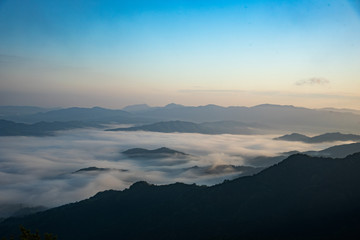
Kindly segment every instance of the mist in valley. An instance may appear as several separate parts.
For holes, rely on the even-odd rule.
[[[219,183],[226,179],[233,179],[247,173],[237,166],[251,166],[251,159],[260,156],[275,156],[280,155],[284,152],[297,151],[319,150],[335,145],[332,143],[306,144],[308,143],[279,141],[273,140],[277,135],[208,135],[192,133],[159,133],[138,131],[134,132],[110,132],[99,129],[75,129],[77,130],[61,131],[50,137],[27,137],[21,136],[0,138],[0,205],[5,206],[12,206],[18,204],[28,207],[40,206],[53,207],[91,197],[98,192],[110,189],[121,190],[127,188],[135,182],[144,180],[154,184],[167,184],[175,182],[194,183],[201,185],[211,185]],[[165,147],[188,154],[182,157],[172,156],[163,158],[143,159],[131,158],[121,152],[133,148],[155,149]],[[3,210],[0,215],[6,218],[7,211]],[[97,167],[93,171],[85,170],[90,167]]]

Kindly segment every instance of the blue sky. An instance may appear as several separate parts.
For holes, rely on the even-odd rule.
[[[360,109],[360,3],[356,0],[267,1],[263,0],[243,1],[170,1],[136,1],[102,1],[98,0],[88,1],[0,0],[0,99],[3,105],[93,106],[120,107],[125,105],[145,102],[155,106],[175,102],[190,105],[198,105],[212,103],[222,105],[253,105],[262,103],[289,104],[311,107],[348,107]]]

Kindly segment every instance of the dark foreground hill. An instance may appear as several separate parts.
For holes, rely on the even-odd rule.
[[[311,157],[301,154],[293,155],[281,162],[253,176],[240,178],[210,187],[183,184],[179,183],[169,185],[157,186],[142,182],[136,183],[124,191],[108,191],[102,192],[89,199],[25,217],[8,219],[0,224],[0,236],[7,236],[12,233],[17,233],[19,224],[32,229],[37,229],[41,232],[51,232],[57,234],[60,239],[72,240],[91,239],[357,239],[360,234],[360,152],[341,159]]]

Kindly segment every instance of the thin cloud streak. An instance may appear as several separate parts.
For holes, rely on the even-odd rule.
[[[300,80],[295,83],[295,85],[300,86],[308,85],[313,86],[323,86],[331,84],[329,83],[331,82],[327,79],[323,78],[313,77],[314,78]]]

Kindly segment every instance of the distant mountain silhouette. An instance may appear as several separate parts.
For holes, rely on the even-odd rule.
[[[84,172],[99,171],[107,171],[111,169],[109,168],[103,168],[93,167],[89,167],[87,168],[83,168],[76,171],[74,173]]]
[[[151,150],[140,148],[134,148],[121,152],[124,154],[129,157],[134,158],[159,158],[178,157],[184,157],[189,156],[188,154],[178,151],[164,147],[162,147],[157,149]]]
[[[293,141],[299,141],[306,142],[310,140],[308,139],[312,139],[311,138],[305,135],[304,135],[298,133],[294,133],[290,134],[284,135],[273,139],[276,140]]]
[[[113,171],[118,171],[125,172],[129,170],[123,169],[118,169],[110,168],[106,168],[90,167],[86,167],[88,168],[83,168],[76,171],[72,173],[74,173],[74,174],[78,173],[89,172],[96,172]]]
[[[148,131],[152,132],[175,133],[175,132],[182,133],[190,133],[213,134],[254,134],[258,132],[255,128],[261,128],[265,129],[266,127],[259,124],[249,124],[233,121],[209,122],[201,123],[197,123],[182,121],[169,121],[167,122],[159,122],[151,124],[134,127],[124,128],[109,129],[106,131]]]
[[[343,141],[360,141],[360,135],[348,134],[344,134],[337,132],[333,133],[327,133],[312,137],[308,137],[308,136],[296,133],[288,134],[290,135],[286,135],[279,137],[273,139],[277,140],[294,141],[299,141],[307,143],[320,143],[324,142]]]
[[[146,122],[142,117],[136,116],[128,112],[121,110],[115,110],[107,109],[99,107],[87,108],[71,107],[73,108],[68,108],[50,111],[37,113],[28,115],[17,116],[5,118],[9,120],[21,122],[32,123],[42,121],[49,121],[47,122],[56,121],[73,121],[94,122],[109,123],[107,122],[130,123]]]
[[[56,109],[48,108],[44,108],[32,106],[0,106],[0,118],[15,116],[19,116],[33,114],[50,111]]]
[[[197,123],[201,122],[230,121],[237,121],[247,123],[252,123],[254,122],[268,126],[274,129],[278,129],[292,131],[309,131],[313,132],[328,131],[335,131],[357,132],[360,120],[360,116],[347,112],[328,110],[321,110],[282,105],[263,104],[252,107],[245,107],[237,106],[223,107],[215,105],[197,106],[184,106],[175,104],[171,104],[164,107],[157,107],[137,112],[137,116],[148,118],[157,119],[161,121],[173,121],[177,120]]]
[[[345,108],[322,108],[318,110],[329,111],[344,113],[351,113],[355,114],[360,115],[360,110],[351,109]]]
[[[0,136],[53,136],[55,131],[75,129],[77,128],[96,127],[100,127],[100,125],[95,123],[87,123],[75,121],[69,122],[40,122],[32,124],[17,123],[10,121],[0,119]]]
[[[52,209],[22,218],[11,218],[0,223],[0,236],[8,236],[17,232],[20,224],[28,228],[37,229],[41,232],[51,232],[58,235],[59,239],[75,240],[110,239],[264,239],[357,239],[360,233],[360,152],[341,159],[311,157],[301,154],[292,155],[283,161],[253,176],[240,178],[210,187],[183,184],[179,183],[157,186],[144,182],[135,183],[130,188],[123,191],[115,191],[111,190],[99,193],[90,199]]]
[[[160,109],[173,109],[186,107],[183,105],[172,103],[170,103],[165,106],[161,107],[150,107],[149,105],[145,104],[140,104],[130,105],[123,108],[122,110],[129,112],[136,113],[141,113],[155,110]]]
[[[303,154],[305,154],[313,156],[334,157],[332,158],[342,158],[350,154],[354,154],[355,153],[360,152],[360,142],[356,143],[348,144],[346,144],[334,146],[320,151],[308,151]]]
[[[170,103],[171,104],[167,104],[167,105],[162,108],[164,109],[178,109],[186,107],[186,106],[180,104]],[[159,109],[161,109],[160,107]]]
[[[355,153],[360,152],[360,141],[359,143],[355,143],[338,145],[334,146],[318,151],[307,151],[302,153],[308,155],[316,157],[324,157],[339,158],[343,158],[347,156]],[[291,155],[299,153],[298,151],[293,151],[287,152],[282,153],[277,156],[259,156],[252,158],[245,159],[245,164],[250,166],[259,167],[268,167],[278,163],[282,161]]]
[[[34,110],[32,115],[30,110],[27,115],[22,114],[13,116],[3,115],[2,119],[14,121],[18,122],[33,123],[41,121],[82,121],[86,122],[93,121],[104,123],[117,122],[115,123],[146,124],[164,121],[179,121],[199,123],[206,122],[236,121],[246,123],[257,123],[271,128],[277,130],[319,132],[339,131],[350,132],[357,132],[360,120],[360,115],[347,111],[322,110],[302,108],[300,107],[265,104],[252,107],[243,107],[239,106],[223,107],[215,105],[197,106],[185,106],[173,103],[162,107],[150,107],[146,105],[138,105],[126,107],[128,111],[107,109],[98,107],[88,108],[80,108],[76,107],[49,111]]]
[[[147,111],[153,108],[151,107],[146,104],[135,104],[137,105],[133,105],[127,106],[121,110],[128,112],[134,112],[134,113],[138,112]]]

